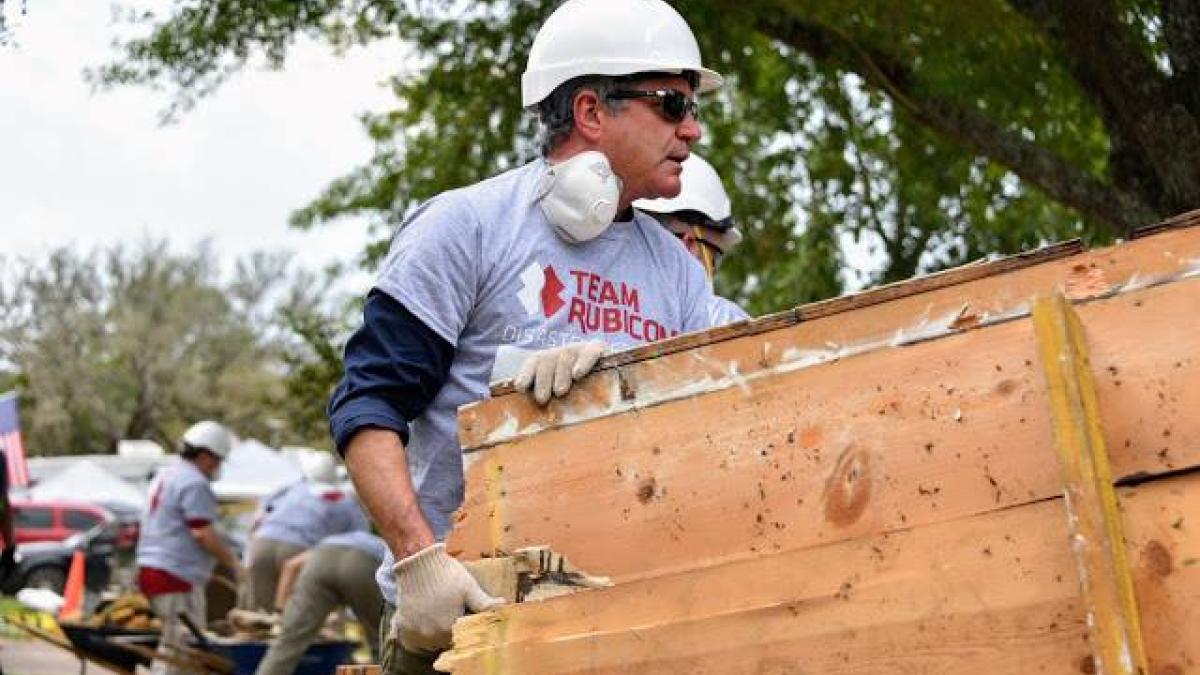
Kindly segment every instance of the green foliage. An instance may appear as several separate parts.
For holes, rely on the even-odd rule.
[[[330,307],[306,301],[306,293],[298,295],[296,301],[287,302],[280,310],[279,317],[289,334],[280,355],[287,372],[283,382],[284,394],[279,402],[281,415],[288,421],[288,432],[318,447],[326,447],[329,443],[328,421],[325,410],[333,389],[343,374],[342,352],[350,327],[361,313],[361,299]]]
[[[724,263],[717,287],[758,314],[833,295],[848,289],[901,279],[993,254],[1004,254],[1078,235],[1096,243],[1110,241],[1132,216],[1161,210],[1154,196],[1132,184],[1106,184],[1117,128],[1097,110],[1097,97],[1078,76],[1079,63],[1058,38],[1066,28],[1017,0],[913,0],[677,0],[674,4],[693,26],[708,63],[728,76],[729,86],[703,103],[706,136],[697,149],[726,177],[747,241]],[[326,191],[294,214],[293,223],[304,229],[349,215],[368,215],[377,237],[363,252],[367,265],[379,261],[393,232],[417,204],[442,191],[474,182],[534,158],[534,124],[519,107],[518,85],[532,37],[558,0],[411,0],[401,3],[365,0],[177,0],[169,17],[141,17],[150,34],[125,42],[122,59],[95,72],[98,83],[171,85],[170,112],[191,104],[259,52],[273,65],[282,65],[288,43],[299,34],[328,41],[334,48],[389,37],[410,44],[416,57],[392,82],[396,108],[364,115],[364,126],[377,148],[365,165],[332,182]],[[1146,55],[1166,54],[1156,24],[1162,5],[1151,0],[1122,0],[1123,19]],[[1126,212],[1105,211],[1106,190],[1124,194]]]
[[[293,406],[282,371],[284,355],[294,342],[279,318],[281,308],[291,315],[315,312],[318,301],[311,283],[299,283],[288,276],[285,256],[257,254],[238,260],[231,275],[221,275],[215,254],[206,245],[184,255],[171,252],[164,242],[147,242],[140,246],[82,254],[68,248],[57,249],[43,262],[5,259],[0,287],[0,362],[8,370],[1,379],[21,393],[22,421],[28,445],[33,453],[109,452],[122,438],[148,438],[170,447],[187,426],[201,417],[222,420],[241,434],[269,439],[271,417],[289,419],[287,440],[325,446],[327,433],[311,434],[305,412]]]

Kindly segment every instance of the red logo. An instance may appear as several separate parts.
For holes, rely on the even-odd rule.
[[[565,305],[565,301],[561,298],[561,293],[565,288],[552,266],[547,266],[544,270],[544,282],[540,294],[541,303],[545,317],[550,318],[555,314]]]

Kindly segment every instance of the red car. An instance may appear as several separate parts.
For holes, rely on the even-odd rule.
[[[98,524],[114,521],[114,516],[104,508],[91,504],[63,501],[32,501],[15,499],[11,502],[14,512],[14,533],[18,544],[33,542],[58,542],[78,532],[85,532]]]

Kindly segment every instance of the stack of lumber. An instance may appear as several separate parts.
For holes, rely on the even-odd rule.
[[[1200,353],[1200,212],[1179,217],[1118,246],[1091,251],[1069,242],[614,355],[567,397],[544,408],[505,390],[460,412],[460,432],[468,463],[467,498],[448,546],[466,561],[545,544],[590,574],[610,577],[614,586],[502,608],[458,622],[454,647],[438,664],[458,674],[656,673],[794,675],[817,673],[1200,673]]]

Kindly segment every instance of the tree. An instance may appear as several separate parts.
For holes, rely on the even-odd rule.
[[[1100,243],[1159,218],[1200,206],[1200,3],[1189,0],[915,0],[678,0],[712,66],[730,76],[730,87],[705,105],[706,140],[699,149],[726,176],[748,235],[746,246],[723,268],[719,286],[761,312],[835,294],[849,285],[895,280],[994,253],[1007,253],[1075,235]],[[92,73],[99,84],[166,84],[172,91],[168,115],[184,111],[258,53],[278,67],[298,34],[327,41],[338,49],[391,36],[409,42],[417,55],[416,71],[393,79],[396,109],[364,116],[377,150],[367,164],[332,182],[325,192],[294,215],[295,225],[308,227],[350,214],[370,214],[388,236],[418,201],[518,164],[534,156],[531,121],[518,109],[516,86],[535,30],[558,3],[554,0],[408,0],[325,0],[258,2],[247,0],[177,0],[169,15],[137,17],[150,33],[124,42],[122,58]],[[377,259],[386,245],[387,235],[368,247],[368,259]],[[865,273],[856,280],[842,272],[848,265]]]
[[[7,47],[13,40],[13,32],[8,23],[8,19],[5,10],[5,0],[0,0],[0,47]],[[27,0],[21,0],[21,15],[27,13]]]
[[[269,438],[269,418],[301,416],[287,398],[283,353],[293,341],[277,314],[281,306],[295,313],[318,305],[311,285],[295,284],[283,254],[255,254],[237,261],[229,279],[223,279],[215,254],[206,244],[189,253],[172,253],[162,241],[86,254],[67,248],[55,250],[46,261],[4,260],[5,277],[0,284],[0,363],[12,366],[8,378],[22,394],[22,419],[31,450],[54,453],[111,452],[122,438],[148,438],[170,447],[188,425],[202,417],[222,420],[243,435]],[[327,434],[298,433],[292,424],[288,428],[290,441],[326,445]]]

